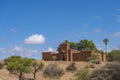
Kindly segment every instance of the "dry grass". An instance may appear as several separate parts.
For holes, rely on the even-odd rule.
[[[9,73],[6,69],[1,69],[0,72],[0,80],[18,80],[18,77]],[[59,64],[57,65],[65,70],[68,65],[72,62],[55,61],[43,61],[45,64],[45,66],[51,63],[54,63]],[[70,80],[70,78],[73,78],[75,73],[69,72],[64,71],[66,72],[65,73],[61,78],[61,80]],[[83,61],[79,62],[75,62],[76,64],[77,70],[79,70],[85,67],[88,63],[86,62],[81,62]],[[42,72],[38,72],[37,75],[37,80],[46,80],[43,76]],[[25,76],[24,74],[25,78],[33,78],[33,75],[31,74],[25,74]],[[105,63],[101,63],[101,64],[96,65],[96,68],[99,68],[105,65]]]

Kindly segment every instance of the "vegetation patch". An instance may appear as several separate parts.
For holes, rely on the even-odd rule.
[[[87,62],[88,61],[95,64],[100,64],[100,60],[98,54],[96,53],[97,54],[92,54],[92,56],[87,58]]]
[[[91,73],[88,68],[85,68],[81,69],[81,70],[77,72],[75,76],[76,76],[76,78],[72,80],[90,80]]]
[[[59,80],[62,75],[64,74],[64,70],[61,68],[56,65],[58,64],[53,63],[55,64],[50,64],[47,66],[46,67],[43,73],[44,77],[47,78],[51,79],[52,80]]]
[[[120,80],[120,63],[118,62],[113,62],[108,64],[107,64],[103,67],[94,71],[91,76],[91,80]]]
[[[107,54],[107,60],[111,62],[112,61],[120,61],[120,50],[114,50],[110,52]]]
[[[77,66],[76,68],[75,63],[70,63],[70,65],[65,69],[68,71],[72,71],[72,72],[77,70]]]

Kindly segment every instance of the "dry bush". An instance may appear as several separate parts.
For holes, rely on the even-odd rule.
[[[73,71],[77,70],[77,66],[76,68],[75,63],[70,63],[70,65],[65,69],[68,71]]]
[[[114,62],[112,63],[106,64],[105,66],[100,69],[95,70],[92,74],[91,76],[91,80],[120,80],[120,63],[118,62]]]
[[[53,80],[55,79],[56,80],[60,78],[64,73],[64,70],[61,68],[56,65],[58,64],[53,63],[55,64],[50,64],[47,66],[46,67],[43,73],[43,74],[45,78],[49,78]]]

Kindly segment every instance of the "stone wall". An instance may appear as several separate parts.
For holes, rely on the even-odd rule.
[[[93,54],[91,52],[85,51],[86,52],[74,53],[73,56],[73,61],[86,61],[88,57],[89,57]]]
[[[92,51],[80,51],[73,49],[70,48],[70,44],[68,43],[62,43],[64,44],[60,44],[60,48],[58,49],[58,53],[50,52],[42,52],[42,59],[46,61],[51,61],[52,60],[52,56],[56,56],[58,58],[55,60],[60,61],[86,61],[88,57],[89,57],[93,54],[91,53],[95,53]],[[100,55],[100,59],[101,61],[105,61],[106,56],[104,55],[106,54],[102,53]]]
[[[51,55],[52,57],[53,52],[42,52],[42,59],[46,61],[50,61],[51,59]]]

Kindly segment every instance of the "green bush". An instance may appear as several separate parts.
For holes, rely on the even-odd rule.
[[[99,64],[100,62],[100,60],[98,54],[92,54],[92,56],[87,58],[87,62],[88,61],[95,64]]]
[[[58,64],[49,64],[45,69],[43,73],[43,74],[45,78],[49,78],[53,80],[55,79],[56,80],[60,78],[64,73],[64,70],[61,68],[56,65]]]
[[[75,76],[77,77],[73,80],[90,80],[91,73],[90,72],[87,68],[85,68],[77,72]]]
[[[94,60],[90,60],[89,62],[96,64],[100,64],[100,60],[96,59]]]
[[[71,63],[66,69],[68,71],[73,71],[77,70],[77,66],[76,68],[75,63]]]
[[[114,50],[110,52],[107,54],[107,60],[110,61],[120,61],[120,50]]]
[[[86,65],[85,68],[89,69],[90,68],[95,68],[95,65],[92,63],[90,63]]]

